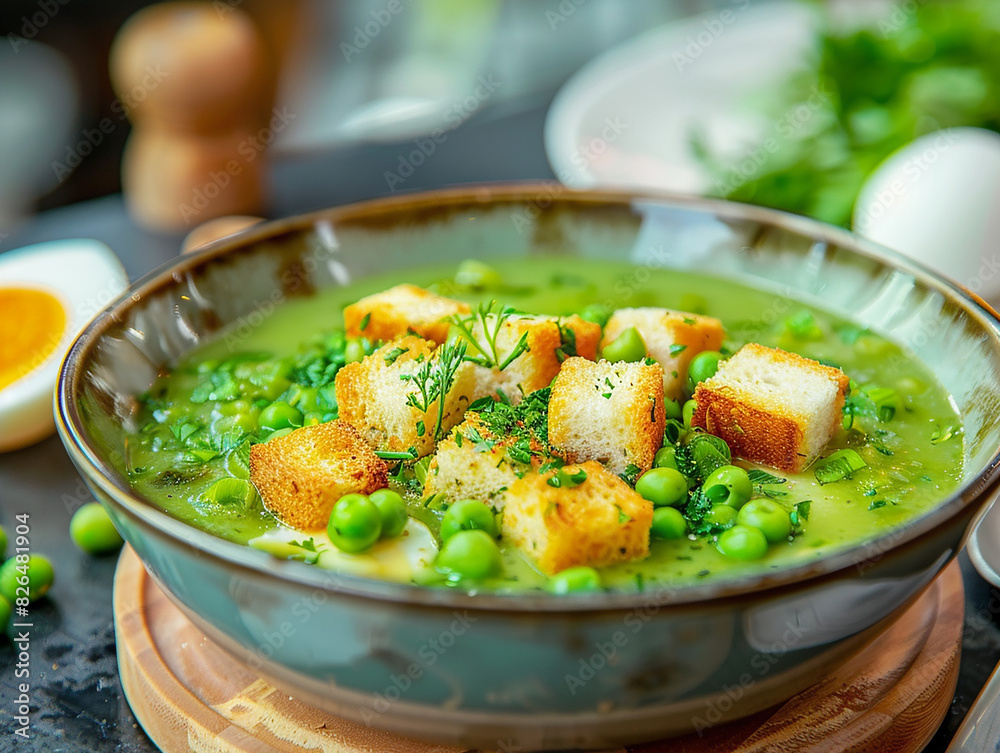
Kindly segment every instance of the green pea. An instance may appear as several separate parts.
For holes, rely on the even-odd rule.
[[[207,360],[200,362],[196,368],[198,374],[205,374],[214,371],[218,368],[221,362],[217,359],[207,359]]]
[[[252,410],[245,414],[220,417],[212,426],[212,431],[216,436],[220,436],[234,430],[247,434],[252,433],[258,429],[259,423],[254,411]]]
[[[718,370],[719,365],[725,358],[719,351],[704,351],[695,355],[688,366],[687,387],[689,393],[693,393],[697,384],[710,378],[715,375]]]
[[[653,464],[655,468],[671,468],[678,471],[676,459],[676,453],[674,447],[663,447],[656,452]]]
[[[251,403],[247,400],[243,399],[240,399],[229,402],[220,403],[216,409],[220,415],[232,417],[247,413],[251,410]]]
[[[598,324],[603,328],[611,317],[612,313],[609,309],[601,304],[590,304],[580,312],[579,316],[586,321]]]
[[[305,414],[312,413],[319,413],[328,409],[324,401],[321,402],[318,388],[314,388],[302,387],[297,395],[297,399],[288,401]]]
[[[264,441],[269,442],[272,440],[286,436],[292,433],[295,430],[292,428],[285,428],[274,431],[267,435]]]
[[[463,578],[477,580],[499,575],[503,569],[501,554],[495,540],[486,532],[479,530],[463,530],[455,533],[445,541],[435,560],[435,565],[437,569],[453,578]]]
[[[719,503],[728,505],[738,510],[753,497],[753,486],[748,474],[744,469],[733,465],[724,465],[712,472],[705,480],[702,486],[706,494],[713,503]]]
[[[365,358],[366,354],[364,346],[359,340],[352,340],[354,339],[348,341],[344,349],[345,363],[353,363],[362,361]]]
[[[482,290],[499,287],[503,284],[503,279],[500,273],[489,265],[474,259],[468,259],[458,265],[454,278],[454,284],[476,290]]]
[[[738,512],[733,508],[724,504],[716,504],[711,506],[705,517],[706,521],[715,526],[720,528],[727,529],[733,527],[737,522]]]
[[[5,633],[12,613],[12,607],[10,602],[4,597],[0,596],[0,634]]]
[[[642,360],[647,354],[646,347],[641,335],[635,327],[628,327],[616,339],[603,348],[601,357],[612,362],[636,362]]]
[[[764,534],[759,529],[744,525],[738,524],[720,534],[717,545],[718,550],[723,554],[729,557],[745,561],[759,560],[767,554],[768,542]]]
[[[675,468],[660,467],[651,469],[642,475],[636,483],[635,489],[643,498],[652,502],[654,506],[659,507],[679,504],[687,499],[688,487],[686,478]]]
[[[261,411],[259,421],[259,426],[275,431],[287,428],[297,428],[302,426],[304,417],[301,411],[285,402],[274,402]]]
[[[442,541],[445,541],[461,530],[478,530],[483,531],[493,538],[497,536],[496,520],[492,510],[484,503],[476,499],[464,499],[456,502],[448,508],[443,517],[440,532]]]
[[[260,388],[262,396],[269,401],[275,400],[280,396],[292,385],[291,381],[283,377],[277,377],[272,380],[263,382]]]
[[[323,423],[322,416],[321,414],[313,412],[305,414],[303,421],[303,426],[315,426]]]
[[[32,554],[28,558],[26,563],[19,564],[16,557],[9,559],[0,566],[0,595],[13,604],[18,596],[17,589],[27,587],[29,601],[34,601],[44,596],[51,587],[54,581],[54,570],[49,560],[41,555]],[[27,582],[20,582],[23,577],[27,577]]]
[[[110,553],[120,549],[124,542],[104,508],[98,502],[92,502],[84,505],[75,512],[70,523],[70,535],[75,544],[83,551],[89,554],[97,555]]]
[[[550,578],[547,585],[547,590],[552,593],[562,595],[573,593],[592,593],[602,591],[602,586],[599,574],[594,568],[585,566],[578,566],[565,569]]]
[[[366,496],[359,494],[347,494],[339,499],[332,509],[327,529],[331,541],[342,551],[349,553],[358,553],[367,549],[379,539],[382,529],[382,518],[378,507]]]
[[[910,377],[904,377],[896,381],[896,387],[897,391],[907,397],[916,396],[926,392],[928,387],[926,383],[918,379]]]
[[[651,528],[651,536],[658,539],[669,540],[681,538],[687,533],[687,523],[681,512],[673,507],[662,507],[654,509]]]
[[[381,517],[381,538],[392,538],[397,536],[402,532],[406,525],[409,517],[405,503],[401,495],[391,489],[386,488],[375,491],[369,496],[370,501],[377,507]]]
[[[6,532],[2,526],[0,526],[0,563],[4,560],[6,556],[6,550],[8,539]]]
[[[682,420],[683,416],[682,403],[677,400],[668,398],[664,400],[665,412],[665,418],[668,420]]]
[[[787,539],[791,532],[792,527],[789,513],[780,505],[769,499],[760,498],[749,501],[739,512],[738,522],[743,525],[750,526],[761,530],[769,542],[776,543]]]
[[[696,400],[690,399],[683,404],[682,413],[683,425],[688,428],[692,427],[693,416],[697,406]]]

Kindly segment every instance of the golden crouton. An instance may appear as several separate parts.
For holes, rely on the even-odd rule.
[[[341,497],[349,493],[368,494],[387,485],[387,465],[371,449],[353,427],[340,419],[332,422],[297,429],[289,434],[251,447],[249,461],[250,479],[258,491],[267,510],[287,526],[302,531],[319,531],[326,527],[333,506]]]
[[[440,344],[446,341],[449,331],[448,317],[457,314],[467,314],[470,309],[466,303],[442,297],[411,284],[402,284],[362,299],[344,309],[344,318],[347,335],[351,337],[365,337],[374,341],[388,341],[410,334],[415,334]]]
[[[476,413],[466,413],[465,421],[454,429],[448,437],[440,442],[427,470],[424,491],[426,497],[442,494],[451,501],[467,498],[478,499],[497,510],[502,509],[504,492],[531,466],[513,461],[507,454],[507,448],[516,440],[511,437],[498,437],[484,424]]]
[[[702,351],[720,349],[724,339],[724,330],[721,321],[715,318],[661,308],[627,308],[614,311],[605,328],[601,347],[605,347],[629,327],[636,327],[645,342],[648,355],[662,366],[665,397],[679,400],[683,395],[689,365],[692,358]]]
[[[488,314],[486,318],[486,328],[491,333],[496,332],[496,362],[502,364],[516,349],[522,337],[526,335],[527,348],[502,370],[492,367],[477,366],[476,371],[477,386],[475,392],[476,398],[496,394],[502,390],[512,404],[517,405],[525,395],[547,386],[558,373],[561,365],[559,352],[562,342],[559,325],[555,319],[522,315],[512,315],[503,319],[498,326],[496,314]],[[476,346],[484,358],[493,361],[494,354],[481,321],[477,318],[472,326],[472,333],[476,343],[469,348],[470,355],[476,356]]]
[[[372,448],[382,451],[405,452],[415,449],[418,457],[429,454],[434,448],[439,401],[435,398],[425,411],[411,404],[410,397],[421,398],[418,382],[414,377],[428,362],[433,369],[438,362],[440,350],[431,342],[415,336],[407,336],[386,344],[360,362],[346,365],[336,374],[335,387],[340,417],[356,428]],[[452,387],[446,395],[441,423],[442,434],[460,422],[473,396],[475,385],[475,367],[468,362],[458,367]]]
[[[592,361],[597,359],[597,353],[602,334],[601,326],[593,322],[589,322],[575,314],[558,320],[562,328],[563,339],[566,340],[568,332],[571,339],[570,343],[564,342],[563,351],[567,356],[578,356]]]
[[[587,478],[576,486],[553,487],[548,483],[558,472],[531,473],[513,483],[507,491],[502,523],[503,537],[535,560],[542,571],[550,575],[572,566],[587,565],[596,567],[647,557],[653,507],[621,479],[595,461],[565,467],[562,473],[571,475],[583,469]]]
[[[721,363],[718,372],[711,378],[699,384],[694,395],[697,404],[691,423],[725,439],[735,455],[791,473],[800,472],[816,458],[841,425],[843,405],[850,380],[842,371],[792,353],[752,343],[746,345],[730,359]]]
[[[582,358],[569,358],[564,363],[561,371],[552,388],[548,416],[548,438],[554,450],[573,463],[591,460],[602,462],[614,473],[622,474],[630,464],[644,471],[651,468],[655,454],[662,445],[665,421],[663,382],[660,367],[654,364],[599,361],[595,363]]]

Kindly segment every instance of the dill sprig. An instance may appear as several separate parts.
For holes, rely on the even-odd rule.
[[[436,401],[438,406],[433,438],[435,443],[441,439],[443,418],[447,396],[454,385],[458,369],[467,358],[467,343],[461,340],[443,344],[436,352],[433,358],[425,360],[413,374],[402,374],[400,379],[411,382],[417,390],[407,395],[407,404],[426,414]]]
[[[488,368],[495,368],[501,372],[529,348],[527,340],[527,333],[523,333],[518,341],[508,355],[502,359],[498,340],[504,325],[512,316],[518,313],[514,307],[501,305],[495,300],[478,305],[475,312],[465,317],[454,315],[449,320],[463,338],[479,352],[479,356],[466,355],[466,360]],[[483,343],[473,334],[477,322],[482,330]]]

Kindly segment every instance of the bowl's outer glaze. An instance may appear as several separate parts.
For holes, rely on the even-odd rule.
[[[418,737],[490,750],[614,746],[706,727],[781,702],[842,660],[910,602],[955,553],[971,518],[992,494],[1000,441],[1000,333],[992,313],[977,298],[893,254],[819,223],[757,208],[701,200],[568,191],[548,185],[471,188],[381,200],[252,228],[148,277],[93,322],[67,355],[57,392],[58,428],[72,458],[156,580],[207,633],[287,691],[344,717]],[[211,537],[167,516],[130,492],[125,476],[126,432],[134,421],[135,400],[163,367],[224,327],[233,344],[285,300],[398,265],[537,253],[628,260],[636,264],[636,282],[652,266],[705,271],[775,291],[774,308],[761,314],[762,327],[783,316],[789,295],[850,317],[900,342],[933,368],[963,413],[966,435],[966,483],[960,492],[903,529],[856,548],[778,573],[698,586],[562,599],[474,595],[359,579],[307,567]],[[613,305],[627,306],[634,291],[625,280]]]

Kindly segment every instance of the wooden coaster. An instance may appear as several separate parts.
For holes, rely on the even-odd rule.
[[[205,753],[297,753],[304,750],[343,753],[458,753],[462,750],[417,742],[340,719],[301,703],[269,685],[205,637],[153,583],[132,550],[126,547],[119,562],[115,580],[114,608],[119,666],[125,694],[140,723],[154,743],[166,752],[195,750]],[[953,562],[897,622],[838,670],[788,702],[748,718],[713,728],[700,737],[695,735],[629,748],[630,753],[776,753],[810,751],[826,753],[917,753],[928,743],[948,711],[957,681],[964,610],[963,584],[958,564]]]

